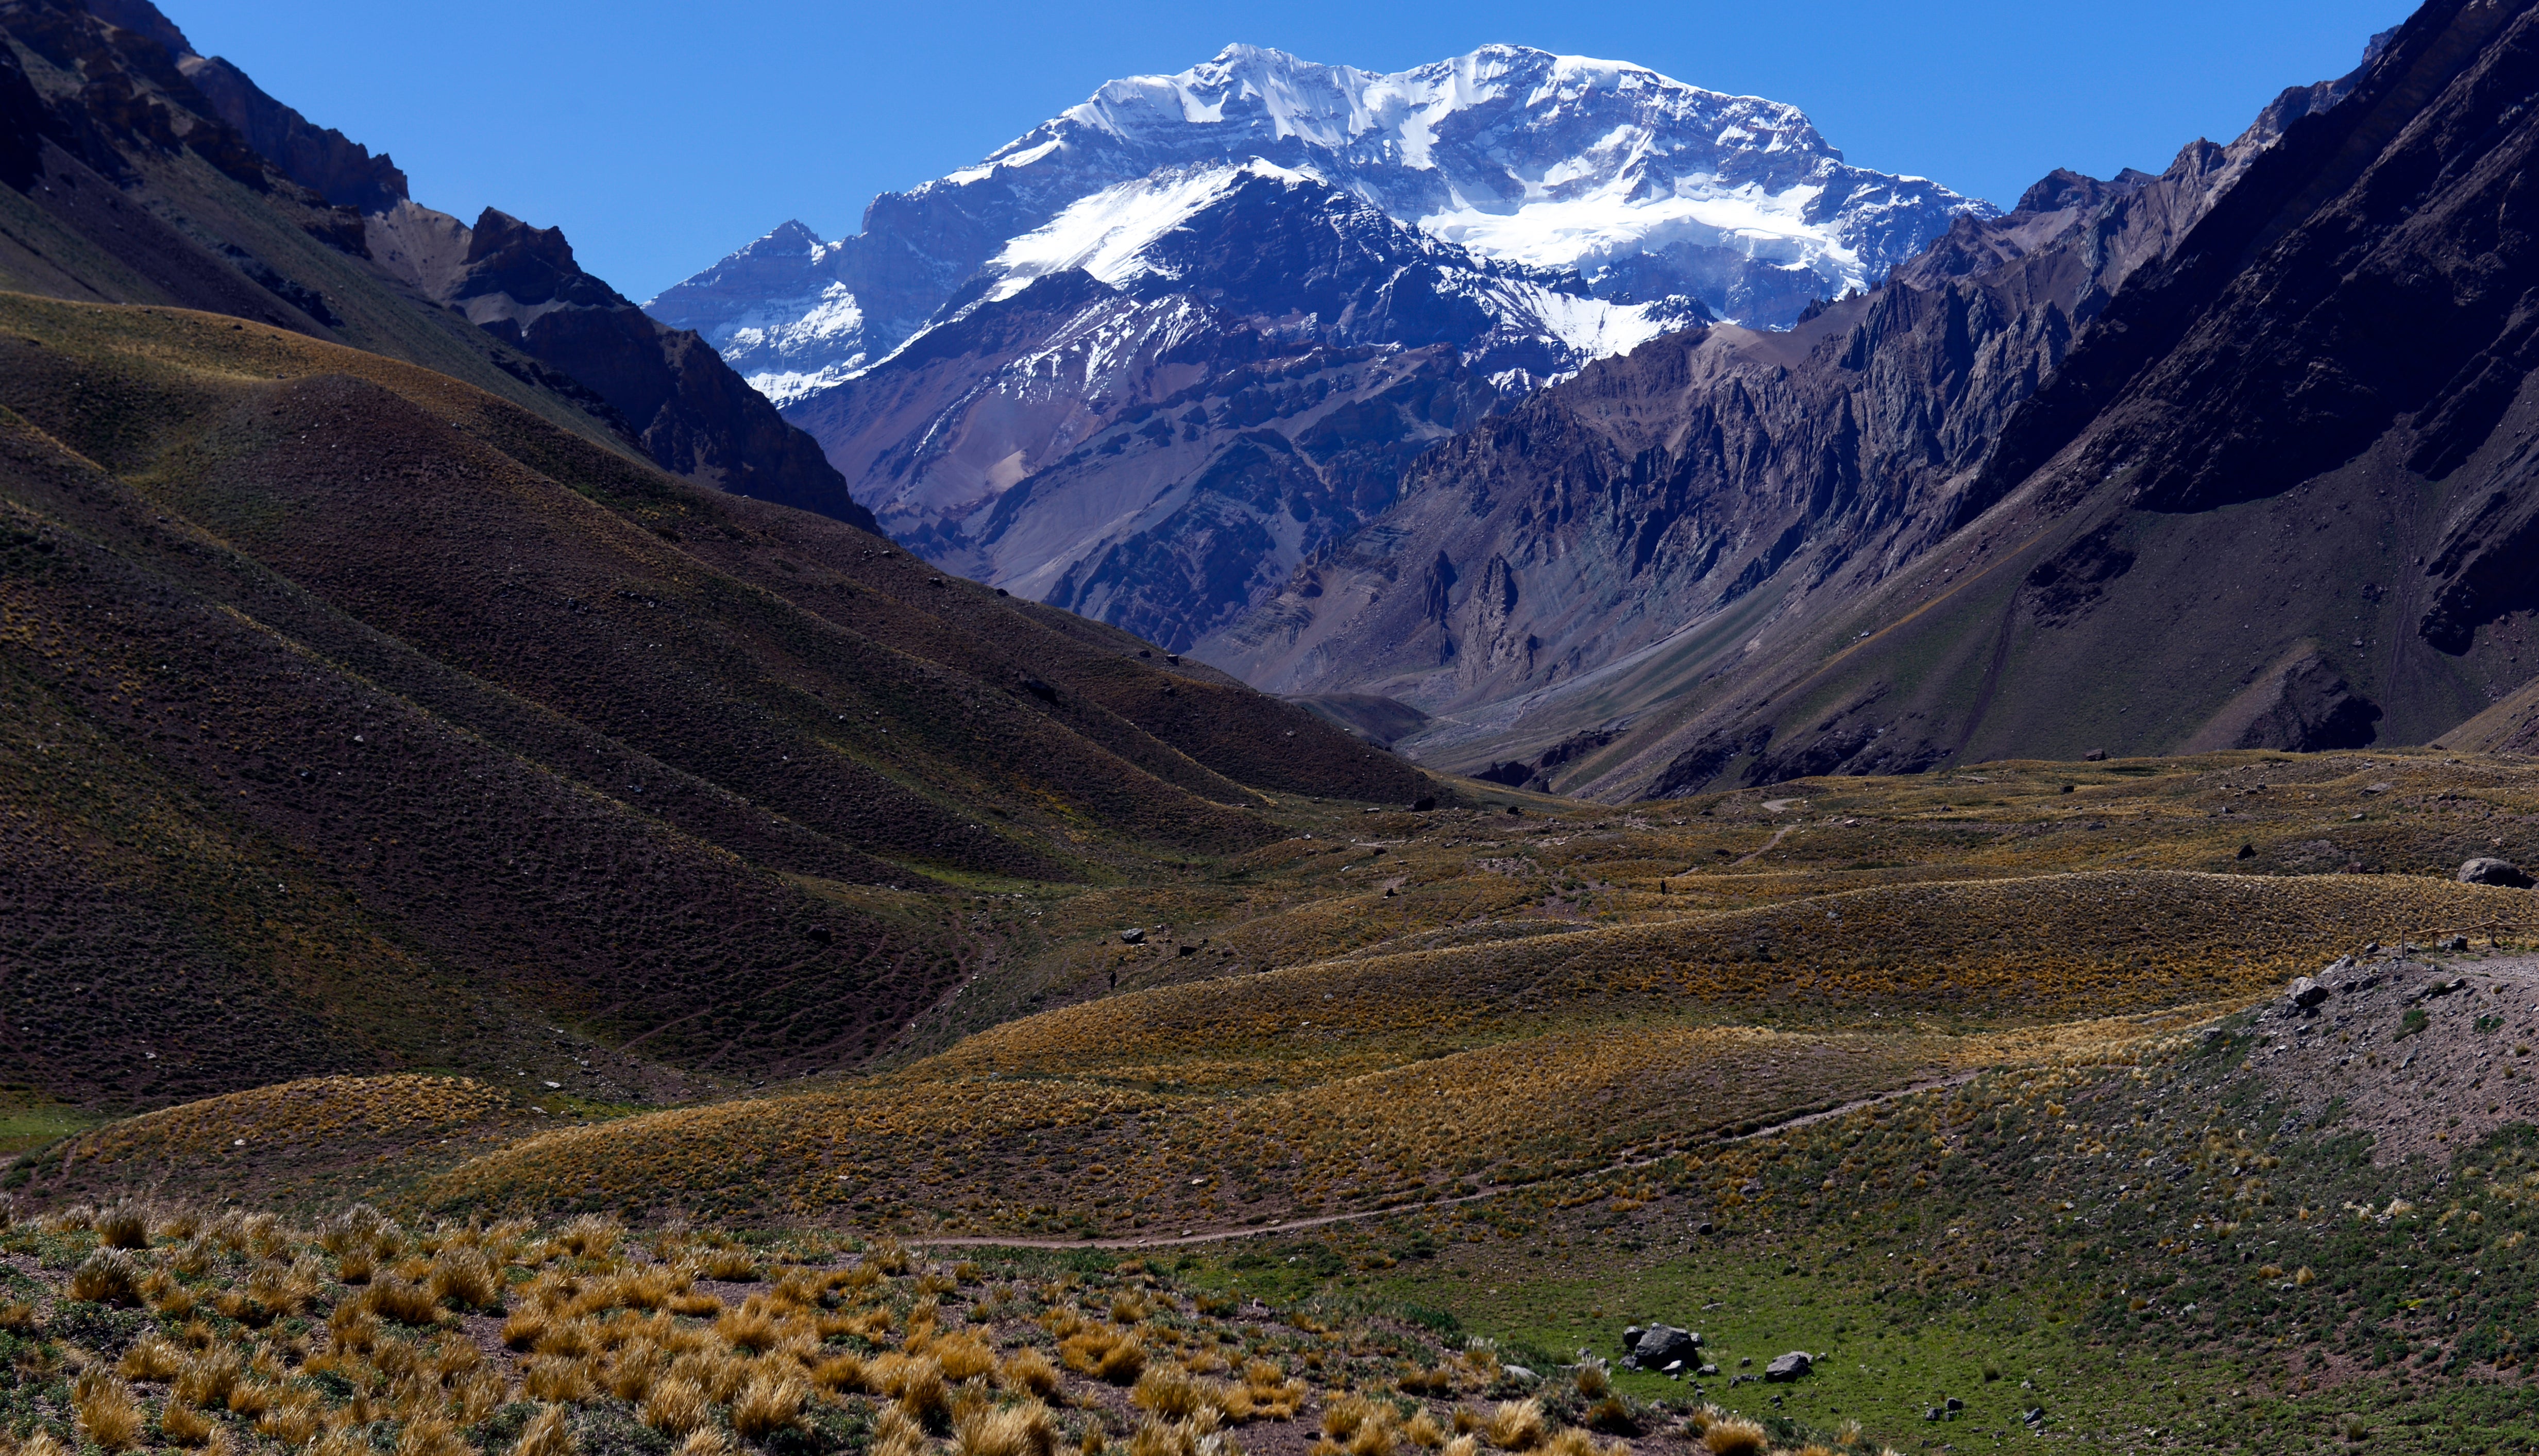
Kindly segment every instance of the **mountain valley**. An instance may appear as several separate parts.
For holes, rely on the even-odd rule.
[[[1794,108],[1513,45],[1386,76],[1239,45],[1181,75],[1120,80],[968,171],[877,201],[856,239],[784,229],[642,308],[583,268],[559,229],[422,207],[398,165],[278,102],[144,0],[0,1],[0,1456],[1892,1456],[1899,1450],[2525,1450],[2539,1284],[2539,780],[2525,156],[2539,116],[2539,3],[2432,0],[2340,79],[2285,91],[2240,137],[2106,179],[2057,171],[2003,211],[1925,181],[1851,169]]]

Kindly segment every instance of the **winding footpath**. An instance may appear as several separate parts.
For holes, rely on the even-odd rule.
[[[1048,1249],[1141,1249],[1202,1244],[1284,1234],[1336,1224],[1436,1210],[1493,1199],[1552,1180],[1544,1179],[1520,1184],[1495,1185],[1468,1195],[1252,1225],[1186,1231],[1180,1234],[1062,1239],[977,1235],[903,1238],[910,1247],[975,1247]],[[1964,1084],[1979,1075],[1979,1069],[1915,1082],[1891,1090],[1774,1122],[1748,1132],[1717,1139],[1722,1144],[1735,1144],[1772,1137],[1896,1099]],[[1593,1179],[1643,1169],[1680,1153],[1673,1151],[1631,1159],[1566,1177]]]

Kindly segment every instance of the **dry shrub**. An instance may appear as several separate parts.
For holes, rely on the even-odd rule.
[[[33,1303],[21,1300],[0,1301],[0,1332],[22,1334],[34,1331],[36,1323],[36,1308]]]
[[[885,1238],[876,1242],[864,1255],[863,1263],[885,1275],[898,1276],[907,1274],[911,1266],[911,1258],[906,1249],[894,1239]]]
[[[782,1337],[781,1327],[754,1299],[740,1309],[724,1312],[715,1323],[716,1332],[735,1348],[759,1353],[775,1347]]]
[[[101,1248],[92,1253],[77,1269],[68,1283],[66,1293],[72,1299],[130,1306],[141,1304],[140,1286],[146,1271],[129,1253],[120,1249]]]
[[[1573,1369],[1573,1383],[1578,1394],[1588,1401],[1600,1400],[1612,1392],[1611,1373],[1602,1361],[1590,1360],[1581,1363]]]
[[[807,1384],[797,1376],[789,1373],[779,1376],[762,1375],[750,1382],[730,1408],[733,1430],[745,1438],[758,1439],[795,1425],[811,1393]]]
[[[446,1247],[435,1256],[426,1284],[435,1301],[449,1300],[477,1309],[496,1309],[502,1305],[501,1275],[482,1250],[472,1247]]]
[[[196,1294],[165,1270],[153,1272],[143,1280],[142,1292],[149,1309],[166,1318],[181,1319],[192,1313],[197,1303]]]
[[[1243,1403],[1248,1409],[1241,1411],[1229,1410],[1229,1415],[1239,1420],[1250,1419],[1290,1420],[1301,1410],[1310,1391],[1303,1381],[1288,1379],[1278,1366],[1267,1360],[1255,1359],[1246,1363],[1242,1391]]]
[[[314,1241],[328,1252],[340,1255],[352,1248],[365,1248],[383,1254],[393,1253],[403,1245],[403,1229],[367,1203],[355,1203],[322,1223]]]
[[[1204,1410],[1222,1413],[1223,1397],[1217,1383],[1199,1378],[1177,1363],[1167,1361],[1149,1365],[1134,1385],[1131,1398],[1133,1405],[1166,1421],[1186,1421]]]
[[[1477,1438],[1474,1434],[1466,1433],[1455,1436],[1441,1449],[1440,1456],[1478,1456],[1480,1448]],[[1459,1416],[1465,1413],[1458,1411]]]
[[[128,1379],[154,1381],[170,1381],[182,1370],[186,1361],[186,1353],[156,1331],[149,1331],[128,1347],[118,1364],[118,1371]]]
[[[280,1393],[254,1424],[258,1432],[294,1449],[305,1445],[314,1436],[321,1424],[323,1410],[320,1399],[314,1391],[304,1389],[290,1389]]]
[[[407,1421],[394,1448],[394,1456],[476,1456],[451,1421],[438,1416],[423,1415]]]
[[[999,1380],[1006,1388],[1044,1400],[1056,1392],[1061,1382],[1061,1375],[1057,1366],[1037,1348],[1027,1346],[1014,1351],[1006,1356],[999,1371]]]
[[[158,1421],[162,1436],[174,1445],[191,1447],[205,1444],[210,1438],[214,1429],[213,1422],[191,1404],[172,1397],[163,1409]]]
[[[987,1374],[996,1366],[994,1352],[976,1336],[966,1334],[935,1340],[926,1351],[940,1365],[946,1379],[956,1383]]]
[[[1602,1448],[1585,1429],[1571,1427],[1555,1433],[1544,1448],[1546,1456],[1631,1456],[1631,1448],[1626,1441],[1616,1440]]]
[[[102,1369],[93,1369],[81,1375],[74,1386],[73,1404],[78,1429],[90,1441],[108,1452],[120,1451],[138,1442],[145,1422],[142,1411],[132,1397],[131,1389],[122,1379]]]
[[[576,1256],[594,1259],[604,1258],[614,1250],[624,1231],[621,1225],[612,1218],[596,1214],[585,1214],[571,1221],[557,1234],[556,1243],[567,1252]]]
[[[507,1347],[515,1351],[527,1351],[537,1346],[550,1330],[552,1322],[544,1311],[528,1306],[510,1313],[502,1328],[502,1340]]]
[[[539,1333],[531,1344],[531,1349],[542,1354],[579,1357],[592,1352],[595,1328],[591,1322],[583,1319],[550,1325]]]
[[[620,1352],[606,1366],[603,1382],[610,1395],[630,1403],[640,1402],[650,1390],[659,1367],[668,1364],[669,1356],[647,1344]],[[590,1368],[588,1363],[576,1360],[584,1369]]]
[[[926,1449],[924,1428],[897,1405],[884,1408],[876,1422],[873,1442],[868,1449],[868,1456],[922,1456]]]
[[[1423,1409],[1412,1417],[1405,1430],[1406,1437],[1415,1446],[1432,1450],[1446,1444],[1447,1434],[1431,1414]]]
[[[149,1219],[145,1211],[135,1204],[120,1203],[99,1214],[94,1225],[101,1245],[109,1248],[133,1250],[147,1248]]]
[[[1502,1450],[1529,1450],[1542,1444],[1546,1435],[1544,1412],[1539,1400],[1528,1400],[1500,1403],[1488,1418],[1485,1433],[1490,1444]]]
[[[1048,1408],[1036,1399],[999,1410],[983,1408],[970,1411],[957,1422],[955,1436],[959,1456],[1054,1456],[1059,1434]]]
[[[1588,1407],[1580,1418],[1581,1424],[1592,1428],[1618,1433],[1635,1433],[1639,1427],[1636,1418],[1628,1405],[1618,1393],[1609,1393]]]
[[[173,1384],[172,1396],[175,1400],[198,1407],[225,1406],[242,1371],[241,1359],[234,1349],[223,1347],[205,1351],[191,1358],[177,1375]]]
[[[1701,1433],[1702,1448],[1714,1456],[1762,1456],[1768,1445],[1766,1430],[1759,1422],[1740,1417],[1728,1416],[1711,1420]]]
[[[391,1276],[376,1280],[359,1297],[362,1307],[401,1324],[416,1327],[435,1326],[443,1317],[437,1298],[428,1286]]]
[[[680,1445],[679,1456],[735,1456],[736,1448],[728,1436],[717,1427],[707,1426],[692,1432]]]
[[[1442,1366],[1411,1372],[1401,1377],[1397,1383],[1399,1389],[1405,1394],[1442,1398],[1453,1394],[1455,1379],[1453,1372]]]
[[[711,1249],[694,1256],[694,1265],[699,1277],[727,1282],[752,1282],[762,1277],[759,1266],[745,1249]]]
[[[577,1456],[578,1446],[571,1432],[565,1409],[561,1405],[549,1404],[541,1407],[525,1424],[519,1437],[512,1449],[511,1456]]]
[[[709,1418],[711,1407],[706,1391],[694,1380],[674,1375],[652,1382],[643,1397],[639,1413],[644,1423],[672,1436],[683,1436],[703,1426]]]
[[[522,1389],[531,1399],[558,1404],[581,1404],[589,1401],[597,1393],[588,1362],[578,1357],[532,1356],[522,1363]]]
[[[253,1418],[262,1415],[272,1407],[277,1391],[273,1385],[260,1379],[240,1381],[232,1388],[227,1402],[228,1408],[233,1414]]]
[[[900,1354],[883,1354],[866,1363],[866,1379],[869,1389],[896,1402],[913,1420],[931,1424],[939,1424],[949,1417],[949,1396],[940,1364],[930,1357]]]
[[[1352,1394],[1332,1402],[1326,1406],[1321,1422],[1322,1433],[1338,1442],[1347,1442],[1368,1425],[1381,1425],[1387,1422],[1392,1413],[1388,1407],[1380,1406],[1365,1396]]]
[[[34,1435],[18,1448],[18,1456],[74,1456],[73,1452],[48,1431],[39,1428]]]
[[[1114,1326],[1093,1324],[1064,1337],[1060,1344],[1061,1361],[1068,1368],[1092,1375],[1114,1385],[1133,1384],[1145,1367],[1146,1353],[1141,1342],[1132,1334]]]
[[[854,1352],[841,1352],[821,1358],[809,1371],[814,1384],[825,1390],[842,1393],[862,1391],[866,1384],[865,1361]]]

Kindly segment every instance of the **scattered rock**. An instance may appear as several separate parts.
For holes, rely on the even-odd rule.
[[[1720,1373],[1719,1368],[1715,1363],[1705,1362],[1698,1367],[1695,1373],[1703,1377],[1715,1377]]]
[[[1813,1356],[1806,1352],[1790,1352],[1772,1360],[1766,1368],[1764,1377],[1767,1381],[1778,1382],[1794,1381],[1809,1373],[1813,1363]]]
[[[1500,1373],[1503,1378],[1527,1384],[1538,1383],[1541,1377],[1531,1368],[1515,1364],[1503,1364]]]
[[[2477,858],[2465,862],[2459,868],[2455,877],[2459,883],[2489,885],[2527,889],[2533,887],[2533,878],[2510,862],[2494,858]]]
[[[2327,999],[2330,994],[2328,988],[2305,974],[2296,978],[2291,985],[2290,1000],[2297,1006],[2306,1009],[2316,1006]]]
[[[2105,761],[2109,756],[2106,750],[2094,748],[2086,752],[2083,757],[2086,761],[2096,762]]]
[[[2464,953],[2471,947],[2468,937],[2463,935],[2455,935],[2444,940],[2439,948],[2447,952]]]
[[[1945,1409],[1952,1413],[1962,1411],[1965,1403],[1959,1398],[1950,1397],[1945,1400]]]
[[[1672,1362],[1688,1362],[1698,1359],[1699,1334],[1657,1323],[1639,1334],[1624,1361],[1626,1368],[1662,1369]]]
[[[1142,929],[1131,928],[1120,931],[1119,936],[1122,942],[1129,944],[1141,944],[1145,937],[1145,933]]]

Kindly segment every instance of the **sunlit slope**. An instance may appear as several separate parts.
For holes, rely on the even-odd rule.
[[[1091,891],[1059,918],[1057,965],[1082,980],[1121,974],[1121,990],[988,1028],[876,1083],[656,1115],[550,1136],[472,1160],[434,1181],[430,1198],[448,1209],[546,1209],[630,1199],[657,1209],[821,1219],[980,1236],[1243,1226],[1420,1203],[1632,1161],[1975,1068],[2019,1064],[2140,1034],[2131,1017],[2183,1025],[2235,1008],[2364,944],[2539,937],[2539,896],[2422,873],[2343,873],[2363,857],[2415,865],[2479,827],[2490,844],[2527,822],[2532,771],[2509,761],[2230,755],[2154,764],[2008,765],[1933,780],[1809,781],[1767,799],[1734,796],[1615,812],[1327,815],[1312,833],[1225,860],[1215,877],[1181,887]],[[2280,861],[2326,832],[2351,833],[2334,873],[2283,873]],[[1241,966],[1271,953],[1302,959],[1266,972]],[[2243,864],[2249,872],[2135,866]],[[1456,935],[1470,943],[1398,949]],[[1138,944],[1104,926],[1141,926]]]

